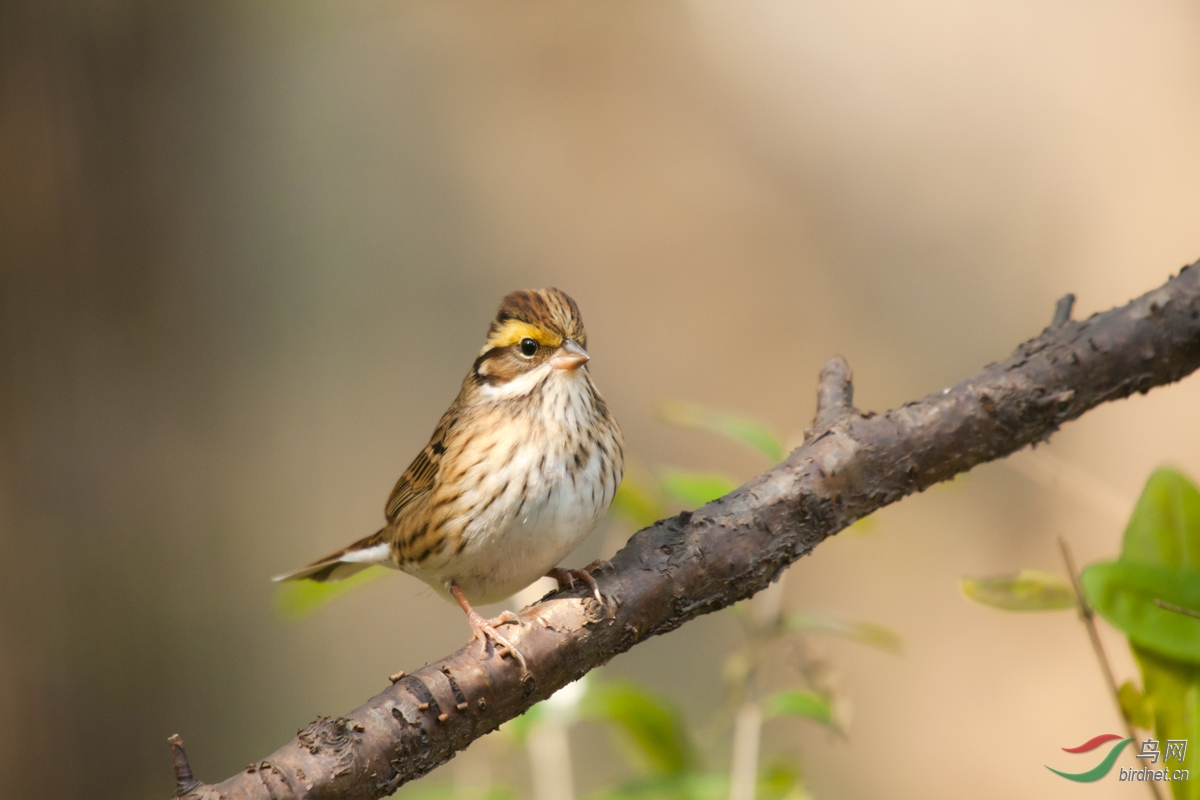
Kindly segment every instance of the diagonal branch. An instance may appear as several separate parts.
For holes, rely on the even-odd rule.
[[[599,579],[609,605],[599,606],[584,589],[557,592],[521,612],[522,627],[511,635],[528,660],[530,675],[523,682],[517,665],[493,655],[481,661],[476,647],[468,647],[406,676],[343,718],[319,718],[273,755],[220,784],[194,784],[180,743],[176,747],[177,797],[205,800],[308,798],[355,800],[380,797],[439,766],[475,740],[637,643],[755,594],[821,541],[879,508],[978,465],[1048,438],[1058,427],[1100,404],[1175,381],[1200,368],[1200,261],[1160,287],[1125,305],[1082,321],[1071,321],[1069,304],[1061,301],[1052,325],[1009,356],[961,383],[877,416],[853,408],[849,366],[837,357],[822,370],[818,412],[807,441],[784,461],[718,501],[658,523],[636,534],[612,560],[613,570]]]

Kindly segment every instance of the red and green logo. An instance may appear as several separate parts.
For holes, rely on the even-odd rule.
[[[1075,782],[1091,782],[1098,781],[1109,773],[1121,752],[1134,739],[1124,738],[1115,734],[1101,734],[1076,747],[1070,748],[1061,748],[1066,752],[1075,754],[1088,753],[1093,751],[1110,742],[1117,741],[1110,749],[1101,762],[1091,769],[1081,773],[1070,773],[1061,771],[1046,765],[1051,771],[1062,777]]]

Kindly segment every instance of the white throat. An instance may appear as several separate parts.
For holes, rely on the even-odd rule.
[[[512,380],[502,384],[496,385],[483,384],[480,388],[481,395],[486,399],[496,401],[508,400],[526,396],[554,370],[549,364],[543,364],[538,367]]]

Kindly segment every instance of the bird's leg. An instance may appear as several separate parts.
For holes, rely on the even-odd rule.
[[[602,568],[607,562],[596,561],[582,569],[570,569],[556,568],[549,571],[546,576],[557,580],[560,589],[574,588],[574,583],[577,578],[587,584],[592,591],[594,597],[601,605],[605,604],[597,582],[589,570]]]
[[[489,621],[473,609],[457,584],[451,581],[449,590],[466,614],[473,633],[472,640],[480,640],[482,647],[482,655],[486,656],[488,639],[492,640],[497,646],[502,647],[520,663],[523,675],[528,674],[525,658],[513,644],[496,630],[497,626],[505,624],[520,624],[519,618],[510,610]]]

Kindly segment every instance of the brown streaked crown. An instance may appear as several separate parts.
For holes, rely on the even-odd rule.
[[[502,299],[495,319],[490,327],[484,351],[509,346],[527,337],[534,339],[544,346],[557,347],[565,340],[572,339],[586,348],[586,334],[579,307],[571,297],[557,288],[551,287],[547,289],[514,291]]]

